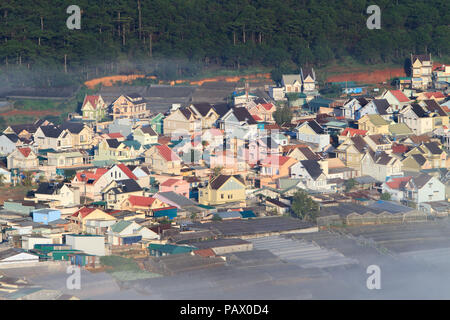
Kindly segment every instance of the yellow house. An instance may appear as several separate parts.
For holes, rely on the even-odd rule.
[[[203,188],[199,188],[199,203],[205,205],[215,205],[228,203],[235,202],[241,202],[245,203],[246,197],[245,187],[246,187],[245,183],[243,179],[240,175],[219,175],[212,179],[207,186]]]
[[[149,197],[132,195],[122,203],[121,208],[123,210],[127,210],[136,212],[141,213],[145,213],[146,216],[152,216],[153,209],[157,209],[169,207],[169,205],[154,197]]]
[[[432,72],[433,62],[431,58],[431,54],[419,55],[411,55],[411,63],[412,85],[413,89],[427,89],[432,83]]]
[[[336,148],[336,152],[337,156],[346,166],[355,169],[359,175],[362,171],[361,165],[362,159],[366,152],[371,152],[371,149],[363,137],[357,135],[353,137],[348,137],[343,143]]]
[[[373,114],[367,115],[367,114],[358,120],[358,129],[368,131],[368,134],[389,134],[389,122],[384,119],[384,118],[377,114]]]
[[[84,207],[77,211],[70,217],[70,221],[76,225],[77,225],[79,230],[82,231],[86,231],[85,221],[89,220],[102,220],[109,221],[116,220],[116,218],[98,208],[94,208]]]
[[[196,130],[201,132],[201,128],[202,124],[201,120],[196,116],[195,112],[188,108],[179,108],[168,115],[163,121],[163,129],[164,135],[169,136],[172,134],[178,133],[193,134]]]
[[[164,145],[154,145],[144,153],[145,157],[145,163],[154,171],[158,173],[173,174],[180,175],[181,165],[181,161],[180,157],[171,150],[168,146]]]

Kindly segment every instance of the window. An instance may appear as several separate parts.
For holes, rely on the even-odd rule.
[[[224,199],[224,194],[221,194],[221,199]]]

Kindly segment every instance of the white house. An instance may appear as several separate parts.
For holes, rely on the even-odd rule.
[[[318,150],[322,150],[330,144],[330,134],[326,133],[322,126],[314,120],[309,120],[311,121],[306,121],[302,123],[296,127],[297,135],[297,139],[303,141],[318,144]]]

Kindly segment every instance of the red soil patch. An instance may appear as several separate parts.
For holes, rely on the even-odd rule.
[[[170,84],[172,85],[184,83],[188,83],[192,85],[201,85],[206,82],[224,81],[229,82],[236,82],[243,78],[248,80],[250,82],[257,81],[263,79],[270,79],[270,73],[261,73],[257,74],[238,76],[220,76],[212,78],[206,78],[196,81],[179,80],[171,81]],[[84,83],[88,88],[93,89],[96,85],[101,84],[104,86],[113,86],[115,82],[130,82],[138,78],[157,79],[153,76],[146,77],[143,75],[119,75],[117,76],[113,76],[94,79],[87,81]],[[159,81],[160,85],[166,82],[164,81]]]
[[[0,113],[0,116],[4,117],[7,116],[26,115],[29,116],[42,116],[53,115],[57,116],[61,114],[61,112],[56,111],[44,110],[38,111],[40,110],[13,110],[2,113]]]
[[[406,77],[404,69],[400,68],[395,68],[391,69],[386,69],[369,72],[348,73],[329,77],[326,82],[339,82],[352,81],[365,83],[369,83],[373,84],[385,82],[395,77]]]

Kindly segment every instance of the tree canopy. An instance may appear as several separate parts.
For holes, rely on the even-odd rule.
[[[295,193],[293,197],[292,208],[294,215],[303,220],[315,222],[316,220],[319,209],[319,205],[311,198],[305,190],[300,189]]]
[[[366,8],[373,3],[367,0],[344,0],[340,1],[318,0],[223,0],[78,0],[77,4],[81,9],[81,30],[69,30],[65,24],[70,15],[66,13],[67,7],[73,4],[70,0],[53,1],[3,0],[0,5],[0,81],[2,74],[8,83],[16,80],[20,75],[8,73],[12,66],[20,66],[23,73],[39,68],[46,71],[21,77],[21,81],[33,80],[43,85],[72,81],[65,73],[82,73],[85,79],[97,74],[116,72],[149,71],[148,59],[175,59],[158,70],[160,77],[173,78],[197,72],[198,64],[207,66],[212,64],[230,68],[259,65],[282,68],[288,64],[321,66],[337,58],[349,55],[365,63],[403,61],[409,54],[430,52],[439,56],[449,54],[450,48],[450,2],[446,0],[426,0],[378,1],[381,11],[381,30],[369,30],[366,26],[367,15]],[[122,60],[134,62],[122,65],[120,70],[115,63]]]

